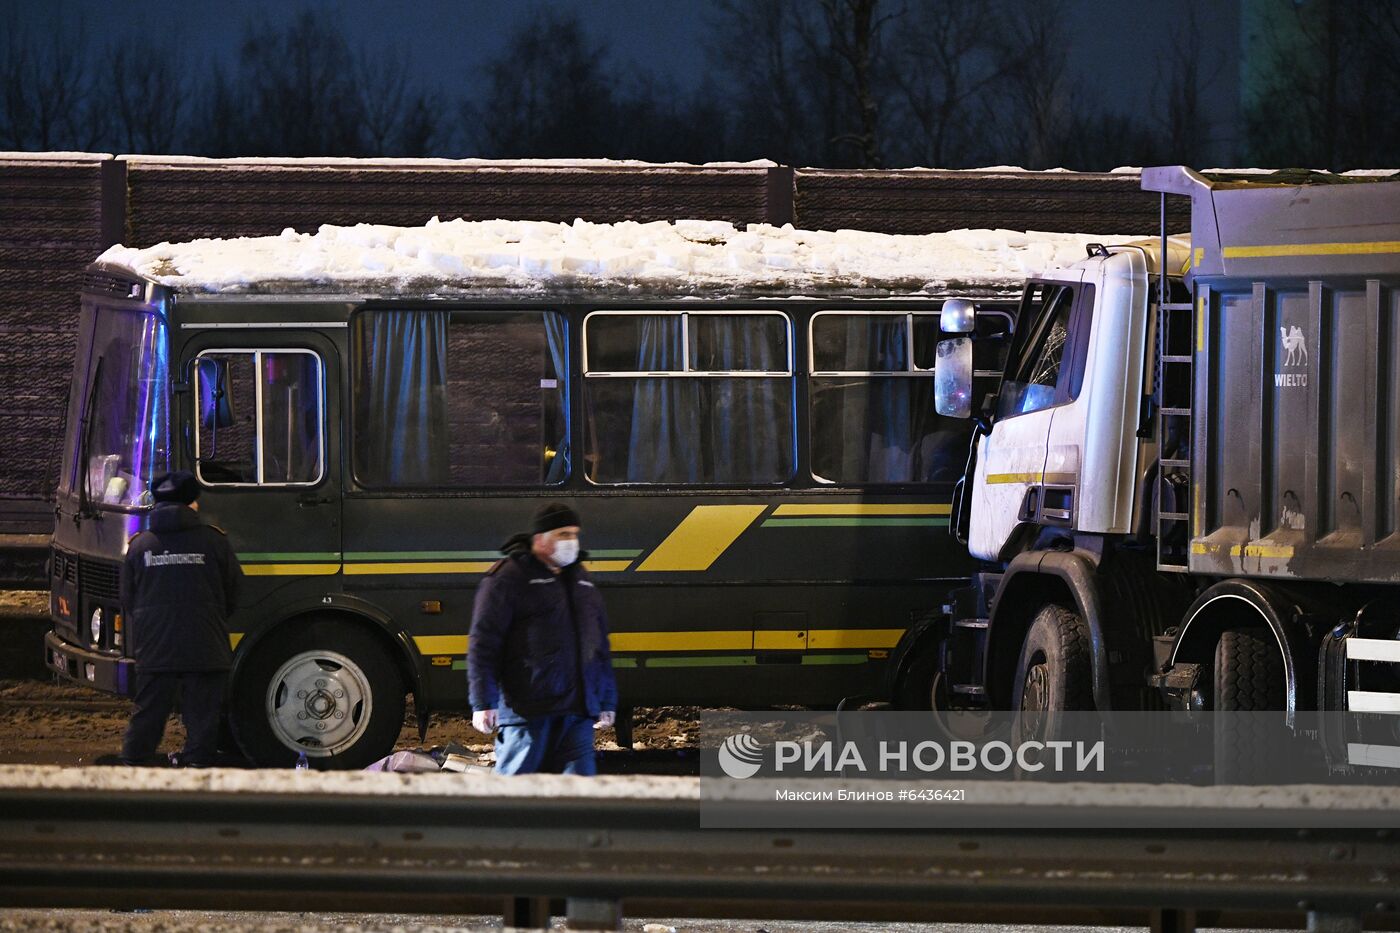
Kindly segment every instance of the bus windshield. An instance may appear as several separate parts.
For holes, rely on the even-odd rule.
[[[86,484],[87,501],[96,507],[123,510],[152,506],[149,489],[152,478],[168,468],[168,379],[164,322],[156,314],[98,308],[94,317],[90,345],[80,349],[79,359],[87,358],[86,377],[80,381],[81,393],[74,401],[68,425],[71,475],[76,472],[78,480]]]

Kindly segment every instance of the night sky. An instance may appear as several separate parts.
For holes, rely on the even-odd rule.
[[[436,87],[457,98],[482,81],[483,65],[501,50],[509,33],[540,7],[575,12],[597,38],[607,43],[615,66],[633,65],[693,87],[706,77],[705,21],[713,12],[709,2],[669,0],[519,0],[416,0],[407,4],[351,0],[318,3],[307,0],[179,0],[62,0],[52,3],[33,0],[0,0],[7,21],[77,36],[82,33],[91,46],[125,33],[138,43],[143,32],[171,31],[189,48],[195,61],[211,56],[231,61],[248,17],[274,22],[289,20],[302,9],[331,9],[352,45],[385,43],[405,49],[423,87]],[[1183,22],[1192,6],[1207,38],[1200,52],[1215,77],[1209,87],[1212,110],[1219,114],[1223,145],[1231,132],[1235,111],[1239,0],[1179,0],[1175,2],[1068,0],[1066,6],[1076,37],[1074,60],[1085,102],[1126,112],[1139,106],[1152,89],[1158,62],[1174,24]]]

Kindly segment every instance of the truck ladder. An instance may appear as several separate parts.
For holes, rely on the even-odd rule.
[[[1154,396],[1157,419],[1158,464],[1154,516],[1158,570],[1184,573],[1188,568],[1190,543],[1192,535],[1192,504],[1193,500],[1192,457],[1193,421],[1192,416],[1194,329],[1193,305],[1183,286],[1178,286],[1176,296],[1170,279],[1166,202],[1167,194],[1161,194],[1161,241],[1156,300],[1156,366]]]

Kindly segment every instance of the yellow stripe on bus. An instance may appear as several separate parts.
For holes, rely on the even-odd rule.
[[[888,648],[896,645],[904,633],[904,629],[834,629],[832,630],[813,630],[808,632],[807,647],[812,650],[831,649],[879,648]]]
[[[586,560],[582,563],[589,572],[619,572],[627,570],[633,562],[629,560]]]
[[[494,565],[495,561],[472,561],[430,562],[346,563],[345,568],[345,575],[380,575],[443,574],[484,573]]]
[[[753,650],[754,632],[746,630],[729,631],[687,632],[643,632],[611,633],[610,644],[613,651],[627,652],[705,650]]]
[[[419,651],[425,655],[465,655],[468,650],[468,635],[438,635],[436,636],[414,636],[413,640]]]
[[[341,565],[337,563],[292,563],[288,564],[243,564],[242,568],[245,575],[252,576],[310,576],[333,575],[341,571]]]
[[[637,572],[656,571],[705,571],[742,534],[765,509],[764,505],[710,505],[695,507],[657,548],[637,568]]]
[[[788,504],[780,505],[773,511],[775,516],[848,515],[948,515],[951,511],[950,504],[858,504]]]
[[[1367,255],[1400,253],[1400,241],[1374,241],[1370,242],[1287,244],[1224,247],[1221,254],[1226,258],[1267,258],[1291,256],[1340,255]]]
[[[832,629],[803,631],[750,630],[611,633],[610,638],[611,651],[624,653],[706,651],[878,649],[894,647],[905,632],[901,629]],[[423,655],[465,655],[469,648],[468,635],[414,636],[414,643]]]

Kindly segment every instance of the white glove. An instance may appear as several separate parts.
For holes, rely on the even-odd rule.
[[[472,715],[472,725],[475,730],[486,735],[490,735],[496,730],[498,714],[497,709],[475,710]]]
[[[611,727],[615,724],[616,712],[611,710],[601,711],[595,725],[595,729],[599,729]]]

